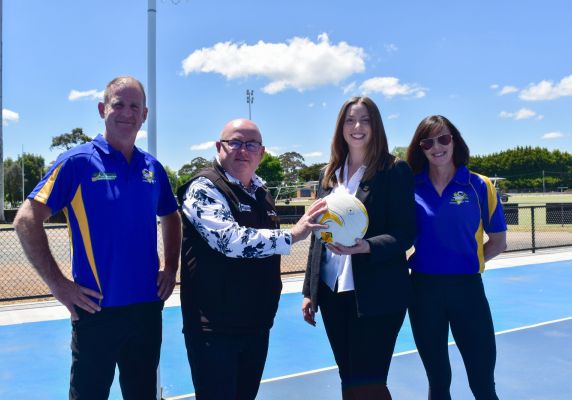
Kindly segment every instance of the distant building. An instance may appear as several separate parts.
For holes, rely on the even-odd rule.
[[[296,197],[302,199],[314,199],[316,198],[317,192],[318,181],[309,181],[297,188],[296,193]]]

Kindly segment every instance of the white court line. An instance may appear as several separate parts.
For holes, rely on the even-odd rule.
[[[70,319],[70,315],[67,309],[55,300],[14,305],[0,306],[0,326],[43,321],[53,320]],[[512,253],[504,254],[490,261],[486,265],[486,269],[493,269],[523,266],[533,264],[540,264],[559,261],[572,260],[572,251],[568,250],[563,251],[551,249],[550,251],[539,251],[533,254],[529,252],[523,253]],[[288,293],[301,293],[303,281],[303,276],[283,278],[283,294]],[[179,290],[177,288],[164,305],[168,307],[180,306]]]
[[[282,376],[261,380],[261,383],[265,383],[283,380],[303,376],[329,371],[337,369],[337,366],[326,367]],[[558,319],[520,327],[497,332],[495,332],[495,336],[523,330],[531,329],[548,325],[572,320],[572,317],[566,317],[564,318]],[[192,398],[195,396],[195,392],[190,394],[180,395],[173,397],[168,397],[164,400],[180,400]],[[411,354],[418,353],[417,349],[396,353],[391,357],[398,357]],[[452,341],[447,343],[450,346],[455,345],[456,342]]]
[[[524,330],[531,329],[547,325],[554,324],[567,321],[572,319],[572,317],[566,317],[564,318],[558,319],[539,323],[506,330],[497,332],[495,332],[495,336],[514,332]],[[288,375],[262,380],[261,383],[272,382],[299,376],[308,375],[328,371],[333,369],[337,369],[337,365],[328,367]],[[417,349],[396,353],[394,353],[392,357],[398,357],[411,354],[418,353]],[[449,346],[455,345],[455,341],[448,342]]]
[[[525,326],[516,328],[514,328],[502,331],[496,332],[495,335],[499,335],[529,329],[535,328],[547,325],[563,322],[567,321],[572,320],[572,317],[566,317],[564,318],[558,319],[539,323]]]

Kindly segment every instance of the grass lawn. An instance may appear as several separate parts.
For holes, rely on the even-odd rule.
[[[534,205],[543,205],[547,203],[572,203],[572,193],[531,193],[522,194],[518,193],[509,193],[509,198],[508,203],[511,204]],[[307,206],[311,205],[314,200],[310,199],[292,199],[289,204],[292,205],[303,205]],[[285,205],[284,201],[279,201],[275,204],[281,205]]]
[[[543,205],[547,203],[572,203],[572,194],[564,193],[530,193],[522,194],[518,193],[514,194],[508,193],[509,197],[508,204],[531,205]]]

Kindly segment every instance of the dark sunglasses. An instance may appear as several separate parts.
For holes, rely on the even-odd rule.
[[[450,144],[452,140],[452,134],[445,134],[432,138],[428,138],[421,140],[419,144],[422,149],[425,150],[430,150],[434,145],[435,141],[444,146],[446,146]]]

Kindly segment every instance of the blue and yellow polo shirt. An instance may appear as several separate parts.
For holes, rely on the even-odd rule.
[[[102,307],[118,306],[158,300],[156,283],[159,265],[157,249],[157,216],[165,216],[177,210],[177,204],[171,189],[166,172],[160,163],[151,155],[135,147],[130,164],[121,153],[110,146],[100,134],[93,141],[76,147],[62,154],[28,197],[50,207],[53,214],[63,209],[67,218],[72,252],[72,273],[76,283],[103,293]]]
[[[415,195],[417,226],[417,238],[415,244],[415,251],[409,261],[412,271],[428,274],[474,274],[484,271],[483,232],[493,233],[505,231],[507,227],[499,197],[492,183],[487,177],[471,172],[464,166],[459,166],[454,177],[440,196],[434,188],[426,170],[415,176]]]

